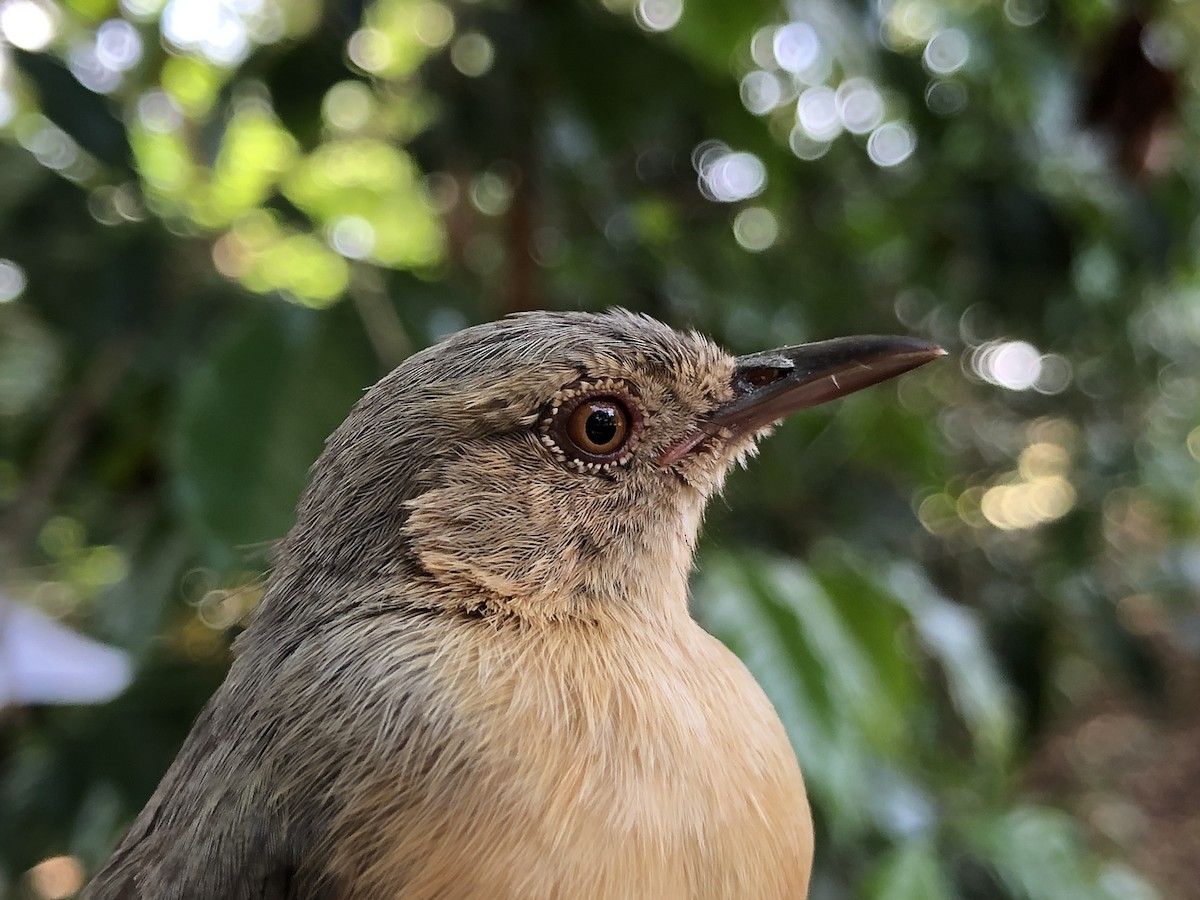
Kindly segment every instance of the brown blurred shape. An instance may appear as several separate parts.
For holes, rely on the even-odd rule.
[[[1172,126],[1178,114],[1181,88],[1178,73],[1161,68],[1146,55],[1144,40],[1151,23],[1144,13],[1135,11],[1126,14],[1117,21],[1100,53],[1098,63],[1087,83],[1083,102],[1082,121],[1086,127],[1106,134],[1112,142],[1113,161],[1122,172],[1134,178],[1162,172],[1170,161],[1170,139]]]

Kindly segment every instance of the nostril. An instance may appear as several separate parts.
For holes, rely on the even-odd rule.
[[[764,366],[738,370],[736,378],[736,388],[742,392],[764,387],[776,381],[787,374],[789,370],[773,367]]]

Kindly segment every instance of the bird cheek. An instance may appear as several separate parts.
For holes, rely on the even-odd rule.
[[[516,602],[551,613],[576,598],[583,566],[600,551],[592,526],[594,520],[581,487],[599,480],[549,467],[543,459],[493,448],[476,451],[453,463],[440,473],[436,486],[410,502],[405,531],[421,568],[444,584],[470,584],[491,602]]]
[[[743,464],[756,453],[757,437],[738,437],[731,440],[713,439],[703,439],[660,470],[663,475],[698,492],[706,501],[722,490],[728,472],[734,465]]]

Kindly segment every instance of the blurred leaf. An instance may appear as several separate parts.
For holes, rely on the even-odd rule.
[[[1146,883],[1128,873],[1099,866],[1085,847],[1078,829],[1070,817],[1060,812],[1038,807],[1021,807],[994,820],[980,824],[975,830],[975,842],[983,856],[991,862],[1008,885],[1028,900],[1157,900],[1158,894]]]
[[[803,642],[817,663],[816,672],[829,696],[829,714],[835,718],[848,717],[867,740],[876,745],[897,743],[906,726],[903,711],[894,704],[894,697],[886,690],[864,643],[858,640],[843,616],[843,612],[807,569],[797,562],[779,560],[747,569],[745,573],[761,601],[794,618],[787,631],[795,642]]]
[[[26,311],[19,307],[9,308],[0,306],[0,421],[12,419],[35,410],[49,401],[58,385],[63,366],[62,351],[54,334]]]
[[[915,741],[912,718],[915,713],[914,706],[924,698],[911,648],[904,640],[909,619],[905,608],[870,576],[868,567],[855,560],[835,560],[823,555],[813,560],[813,571],[828,594],[856,644],[870,661],[877,674],[876,682],[894,719],[894,726],[880,746],[891,756],[901,757],[912,751]]]
[[[723,71],[727,68],[730,43],[747,39],[754,30],[778,15],[779,9],[776,0],[741,0],[735,3],[686,3],[678,25],[670,30],[670,38],[684,48],[697,60],[717,71]]]
[[[913,682],[913,660],[900,660],[895,642],[895,609],[882,608],[878,616],[867,618],[861,605],[881,598],[877,592],[841,607],[804,566],[794,561],[751,559],[722,555],[704,560],[702,581],[697,586],[698,616],[745,660],[780,711],[805,769],[811,790],[837,814],[836,826],[854,831],[868,815],[907,817],[911,804],[925,801],[910,796],[913,789],[877,771],[876,752],[900,755],[912,740],[907,717]],[[890,652],[874,657],[868,650],[891,643]],[[892,682],[882,676],[879,665],[898,677]],[[847,610],[859,612],[854,625],[846,620]]]
[[[259,311],[222,338],[182,383],[172,449],[176,493],[189,520],[229,553],[233,548],[281,539],[290,526],[293,508],[324,440],[379,373],[369,345],[349,306],[335,315],[323,316],[299,310],[284,310],[276,304]]]
[[[949,900],[953,897],[939,858],[936,847],[924,841],[911,841],[897,847],[881,860],[869,880],[870,886],[867,896],[870,900]]]
[[[112,112],[107,99],[83,87],[64,66],[50,56],[11,50],[16,62],[37,86],[43,109],[47,117],[61,128],[81,147],[101,162],[116,169],[131,172],[133,168],[130,146],[121,120]]]
[[[835,816],[839,827],[852,827],[866,817],[866,801],[862,773],[865,748],[849,728],[849,722],[836,716],[825,692],[823,672],[807,646],[796,647],[796,617],[749,584],[745,561],[733,557],[718,556],[705,559],[702,567],[703,577],[695,589],[697,614],[706,627],[744,660],[778,710],[806,773],[808,788]]]
[[[910,612],[918,636],[928,651],[942,666],[956,707],[970,729],[980,756],[992,765],[1001,765],[1011,757],[1016,733],[1016,722],[1010,690],[1004,681],[987,645],[976,614],[966,607],[954,604],[942,597],[924,575],[911,566],[901,564],[893,567],[888,576],[888,585]]]

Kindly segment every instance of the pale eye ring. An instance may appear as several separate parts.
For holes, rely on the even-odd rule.
[[[564,388],[549,402],[540,426],[542,443],[562,462],[579,471],[597,473],[630,462],[632,450],[641,432],[644,419],[640,403],[621,381],[605,380],[595,384],[580,382]]]

